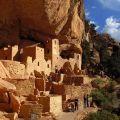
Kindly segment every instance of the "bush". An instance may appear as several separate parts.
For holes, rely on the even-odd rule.
[[[99,79],[95,79],[94,82],[97,84],[104,84],[105,82],[103,80]]]
[[[100,89],[101,88],[105,87],[106,84],[104,83],[106,82],[101,79],[96,79],[91,82],[93,87],[96,88]]]
[[[92,91],[91,95],[93,99],[93,100],[96,104],[98,107],[102,107],[103,106],[105,101],[107,101],[105,96],[104,95],[102,90],[94,90],[96,91]]]
[[[116,87],[117,83],[114,81],[110,81],[109,85],[106,87],[106,90],[110,93],[115,92],[116,91]]]
[[[83,51],[82,58],[82,62],[83,60],[82,66],[83,68],[87,68],[89,66],[90,62],[90,56],[91,58],[90,53],[90,46],[88,42],[86,41],[85,40],[82,44]]]
[[[86,120],[119,120],[119,117],[115,114],[110,113],[112,112],[104,111],[99,111],[96,113],[91,113],[87,116]]]
[[[110,111],[114,108],[114,106],[118,99],[117,100],[117,95],[115,91],[111,91],[114,89],[110,90],[109,86],[106,90],[106,88],[99,89],[92,91],[91,95],[93,99],[93,100],[96,104],[97,106],[107,110],[111,110]]]

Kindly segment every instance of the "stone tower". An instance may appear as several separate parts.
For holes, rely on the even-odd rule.
[[[46,59],[50,59],[52,63],[51,62],[52,66],[51,64],[52,68],[52,72],[56,72],[54,71],[58,68],[59,64],[59,52],[60,54],[59,49],[59,40],[57,39],[51,39],[53,40],[48,40],[46,45],[45,48],[45,54],[46,58],[45,56]]]

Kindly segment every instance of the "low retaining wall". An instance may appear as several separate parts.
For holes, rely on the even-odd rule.
[[[6,79],[7,81],[15,85],[18,93],[21,95],[25,95],[34,94],[34,92],[35,80],[33,79]]]
[[[25,65],[20,63],[21,62],[7,60],[3,60],[1,61],[10,74],[11,78],[17,79],[18,78],[24,78],[25,74]]]

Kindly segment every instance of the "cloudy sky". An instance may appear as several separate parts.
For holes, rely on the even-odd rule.
[[[90,20],[92,22],[90,23],[95,23],[97,27],[96,26],[97,31],[102,32],[106,32],[108,33],[117,40],[120,41],[120,0],[85,0],[85,4],[86,18]]]

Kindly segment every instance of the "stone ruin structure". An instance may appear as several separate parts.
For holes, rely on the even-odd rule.
[[[35,120],[41,119],[51,113],[57,115],[61,112],[66,110],[66,105],[69,99],[79,98],[81,102],[81,108],[83,104],[82,101],[84,93],[89,93],[91,89],[89,77],[86,75],[85,71],[81,70],[82,58],[82,49],[80,46],[81,43],[85,34],[84,17],[84,0],[9,0],[0,0],[0,111],[6,111],[7,113],[5,116],[13,120],[20,118],[27,120],[30,118],[36,117]]]
[[[5,47],[0,50],[0,66],[1,72],[0,76],[1,78],[0,83],[1,81],[0,88],[0,110],[1,110],[19,113],[18,114],[19,117],[26,119],[30,118],[32,113],[34,113],[40,117],[44,113],[48,112],[57,115],[61,112],[65,110],[65,105],[68,100],[77,97],[82,101],[84,93],[85,92],[89,93],[91,88],[89,85],[90,80],[86,74],[85,71],[81,70],[82,56],[82,49],[79,53],[77,47],[77,53],[75,48],[70,46],[69,48],[64,51],[60,51],[60,45],[58,39],[53,39],[46,42],[46,44],[36,43],[29,44],[30,40],[24,40],[24,43],[21,45],[17,45]],[[9,87],[13,85],[15,87]]]
[[[12,78],[17,78],[17,74],[18,75],[22,75],[20,76],[22,77],[26,75],[29,75],[35,71],[36,70],[40,72],[44,71],[46,75],[49,75],[52,71],[54,73],[60,71],[66,62],[69,62],[72,67],[73,70],[75,67],[79,69],[77,70],[81,70],[81,57],[82,57],[81,53],[78,53],[74,51],[68,54],[66,58],[62,58],[60,55],[60,51],[59,46],[60,46],[59,41],[58,39],[51,39],[53,40],[48,40],[44,47],[39,43],[36,43],[32,45],[27,45],[23,47],[19,47],[19,45],[9,46],[5,48],[0,49],[0,57],[1,61],[5,67],[10,73],[12,76]],[[21,77],[19,76],[18,76],[19,79]],[[19,70],[16,70],[17,69]]]

